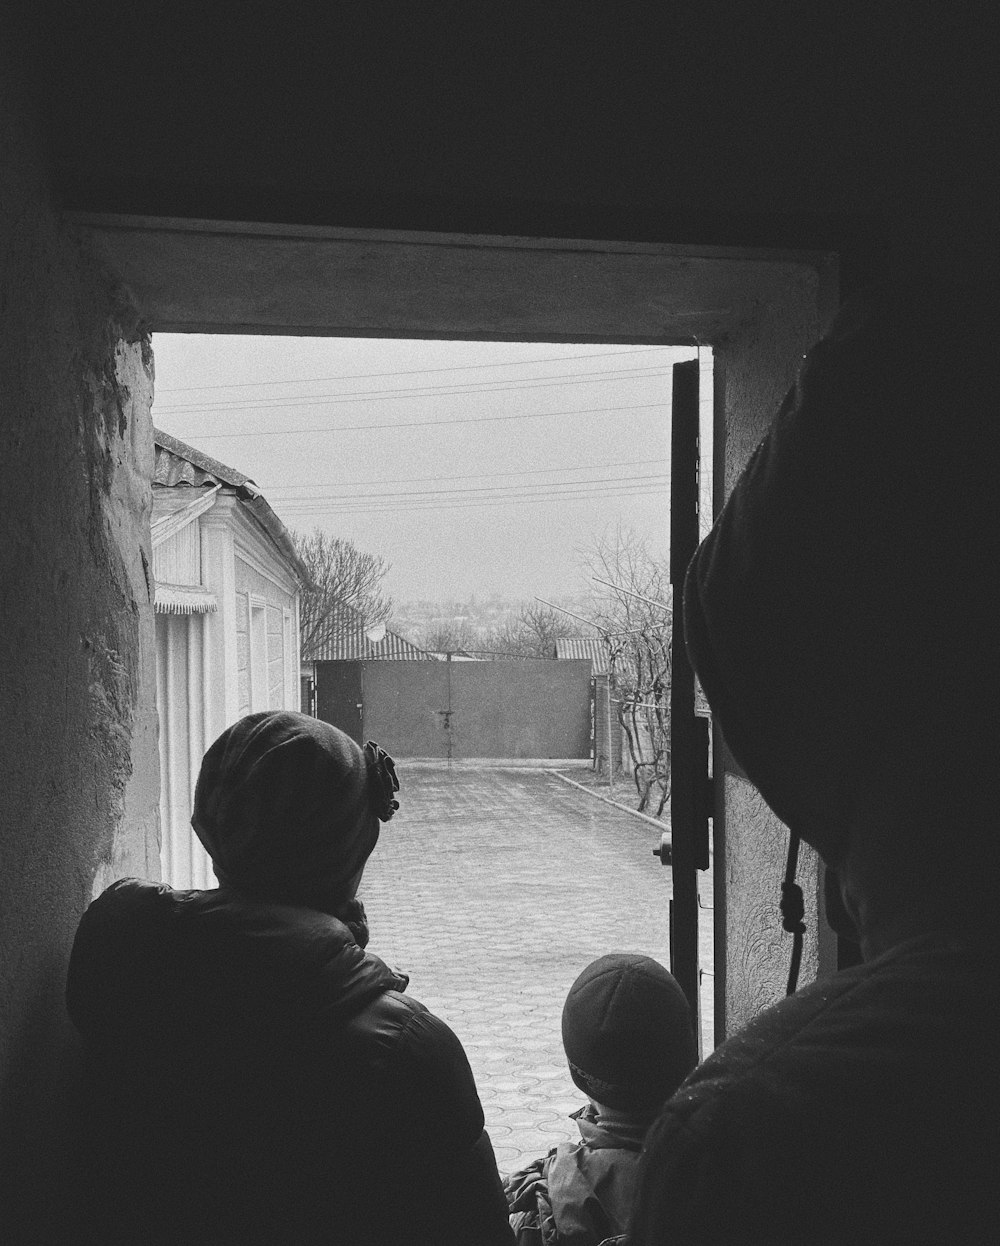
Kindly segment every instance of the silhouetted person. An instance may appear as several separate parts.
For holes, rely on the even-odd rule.
[[[365,950],[368,928],[356,891],[382,822],[392,817],[398,785],[392,760],[373,743],[361,748],[336,728],[299,713],[251,714],[224,732],[205,755],[196,789],[193,825],[212,857],[220,889],[188,892],[133,879],[116,882],[88,908],[76,936],[68,983],[69,1010],[85,1041],[92,1095],[87,1130],[96,1198],[78,1238],[103,1243],[324,1244],[510,1243],[506,1207],[472,1072],[461,1045],[449,1027],[404,993],[407,980]]]
[[[687,646],[729,747],[777,814],[820,853],[830,870],[830,898],[862,951],[863,963],[809,986],[763,1013],[697,1068],[650,1130],[633,1233],[635,1243],[975,1243],[1000,1241],[1000,957],[996,915],[1000,857],[1000,620],[1000,489],[996,291],[908,290],[874,292],[843,309],[829,335],[810,352],[794,387],[687,573],[684,619]]]
[[[696,1048],[689,1005],[677,981],[662,965],[646,955],[612,952],[596,959],[579,974],[569,991],[562,1013],[563,1044],[573,1082],[588,1096],[588,1103],[574,1114],[580,1141],[564,1142],[504,1182],[519,1246],[594,1246],[624,1231],[635,1199],[643,1138],[658,1110],[696,1064]]]

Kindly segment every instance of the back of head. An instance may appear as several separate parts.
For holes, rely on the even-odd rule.
[[[363,866],[378,840],[379,822],[393,815],[385,798],[385,755],[371,743],[364,749],[334,726],[300,713],[280,711],[248,715],[224,731],[205,754],[196,787],[192,825],[211,856],[220,881],[254,897],[276,901],[295,899],[319,884],[328,892],[346,887]]]
[[[583,970],[569,990],[562,1014],[562,1038],[573,1082],[591,1098],[606,1106],[640,1114],[654,1113],[695,1066],[697,1056],[690,1012],[686,998],[674,977],[654,959],[640,954],[614,953],[600,957]]]
[[[885,870],[958,870],[937,852],[977,853],[981,868],[992,872],[998,863],[996,758],[1000,749],[1000,659],[992,591],[1000,566],[1000,519],[995,480],[1000,456],[1000,422],[997,418],[997,289],[931,288],[871,291],[843,308],[828,335],[810,352],[793,389],[689,568],[685,594],[685,633],[691,657],[730,747],[777,814],[835,866],[859,848],[883,860]]]

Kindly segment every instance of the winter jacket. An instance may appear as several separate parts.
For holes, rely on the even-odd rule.
[[[595,1246],[624,1232],[630,1216],[637,1187],[639,1163],[645,1126],[622,1120],[611,1122],[601,1119],[592,1104],[572,1114],[580,1134],[580,1142],[563,1142],[542,1159],[508,1179],[505,1185],[512,1224],[520,1246]]]
[[[637,1211],[629,1234],[634,1246],[755,1246],[762,1242],[801,1242],[816,1246],[973,1246],[1000,1241],[1000,1063],[997,1056],[1000,979],[996,949],[930,936],[904,943],[876,959],[814,983],[765,1012],[699,1066],[669,1102],[647,1136]]]
[[[407,981],[359,947],[343,923],[313,910],[248,902],[224,891],[184,892],[134,879],[113,884],[88,910],[80,924],[71,958],[67,996],[71,1017],[84,1038],[88,1100],[86,1147],[95,1198],[81,1213],[80,1242],[277,1246],[281,1244],[511,1243],[502,1191],[474,1080],[462,1046],[448,1026],[403,992]]]

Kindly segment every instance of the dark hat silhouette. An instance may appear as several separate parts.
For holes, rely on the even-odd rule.
[[[677,1088],[698,1061],[688,1002],[675,978],[658,962],[642,954],[612,953],[600,957],[585,968],[570,988],[562,1014],[563,1044],[574,1083],[591,1098],[604,1105],[628,1111],[655,1111]]]

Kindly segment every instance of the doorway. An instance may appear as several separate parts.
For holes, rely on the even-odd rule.
[[[557,239],[531,239],[215,222],[211,223],[77,214],[73,221],[87,232],[132,290],[147,324],[156,331],[399,336],[710,344],[716,352],[714,469],[716,503],[724,499],[794,377],[798,362],[828,322],[838,300],[835,254]],[[716,740],[715,818],[716,922],[716,1026],[720,1035],[737,1028],[782,992],[785,955],[771,905],[762,901],[766,880],[780,873],[783,841],[763,803]],[[806,980],[832,959],[816,921],[819,881],[812,862],[803,862],[808,924],[821,935],[806,951],[803,973]]]

